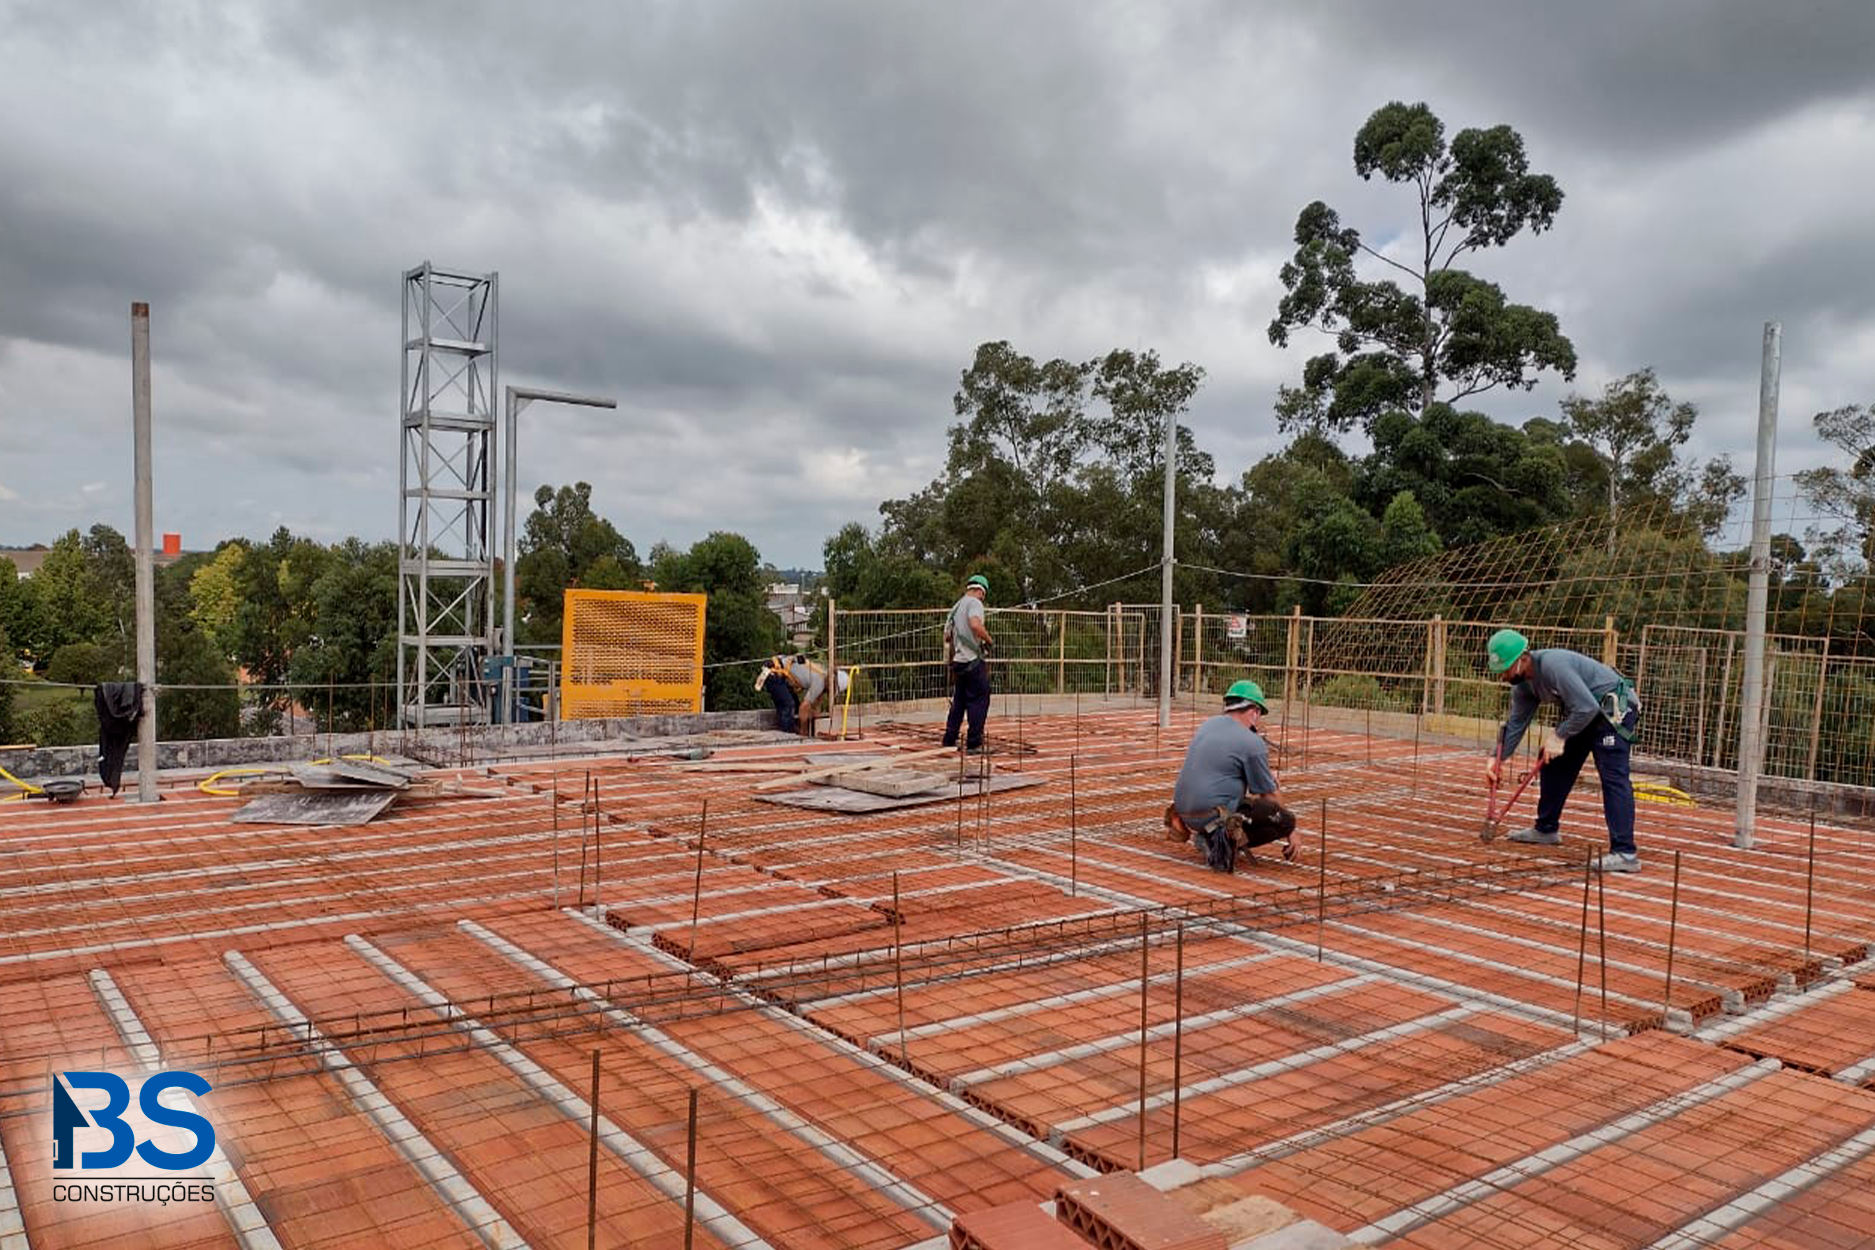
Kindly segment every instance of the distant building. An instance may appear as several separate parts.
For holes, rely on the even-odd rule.
[[[766,605],[780,620],[791,644],[797,649],[803,649],[811,644],[813,636],[811,603],[798,583],[778,583],[769,584],[766,593]]]
[[[20,577],[27,577],[36,572],[50,553],[51,548],[42,542],[27,547],[19,548],[0,546],[0,558],[11,560]],[[166,532],[160,536],[160,541],[153,551],[153,565],[161,567],[174,563],[188,553],[183,551],[180,533]]]

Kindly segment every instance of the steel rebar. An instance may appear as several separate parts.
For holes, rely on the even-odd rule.
[[[708,800],[706,796],[702,801],[699,822],[693,889],[693,907],[686,958],[686,962],[694,964],[697,935],[700,913],[701,882],[704,862]]]
[[[1150,979],[1149,974],[1149,957],[1150,945],[1148,919],[1143,913],[1140,920],[1141,976],[1140,1011],[1140,1037],[1138,1071],[1137,1169],[1144,1171],[1146,1154],[1148,1015]]]
[[[1182,1011],[1185,929],[1181,923],[1176,930],[1174,994],[1174,1036],[1172,1124],[1172,1158],[1180,1156],[1182,1082]]]
[[[589,1129],[587,1240],[588,1250],[596,1250],[596,1224],[598,1157],[598,1129],[600,1094],[600,1050],[594,1049],[591,1053],[591,1087],[589,1105],[590,1110]]]
[[[1663,1004],[1663,1027],[1671,1010],[1671,1002],[1677,933],[1677,917],[1679,908],[1682,852],[1675,849],[1670,909],[1670,915]]]

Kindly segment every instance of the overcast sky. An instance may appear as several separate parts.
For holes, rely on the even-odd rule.
[[[1699,447],[1750,466],[1762,322],[1785,323],[1780,472],[1820,462],[1809,419],[1819,408],[1875,400],[1875,6],[1863,0],[1805,3],[1103,3],[445,3],[85,4],[0,0],[0,543],[29,544],[99,520],[131,530],[128,304],[153,304],[157,524],[194,547],[284,526],[323,539],[394,536],[401,272],[420,263],[500,272],[501,380],[616,395],[616,414],[536,406],[524,419],[522,487],[579,480],[638,547],[740,530],[775,564],[818,566],[824,537],[937,473],[957,377],[979,342],[1003,337],[1038,359],[1146,347],[1209,371],[1189,420],[1227,478],[1279,446],[1270,403],[1314,344],[1278,351],[1265,340],[1297,209],[1320,197],[1377,243],[1408,223],[1406,191],[1358,181],[1349,156],[1354,130],[1388,100],[1428,101],[1449,129],[1510,123],[1567,193],[1556,227],[1475,264],[1517,299],[1556,311],[1580,355],[1579,390],[1651,364],[1674,396],[1700,404]],[[1482,402],[1504,420],[1554,414],[1565,383]]]

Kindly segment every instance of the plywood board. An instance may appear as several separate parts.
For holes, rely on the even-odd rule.
[[[955,782],[944,774],[910,769],[879,768],[874,770],[837,772],[815,783],[892,798],[905,797],[943,788],[949,783],[954,788]]]
[[[372,761],[337,758],[322,766],[332,774],[355,781],[398,789],[407,788],[415,779],[413,774],[401,769]]]
[[[229,818],[236,823],[289,824],[325,826],[346,826],[366,823],[390,805],[398,795],[394,790],[301,792],[297,794],[270,794],[251,800]]]
[[[960,796],[975,797],[981,790],[976,778],[969,778],[960,786],[951,780],[940,790],[899,798],[879,796],[836,787],[805,787],[799,790],[755,795],[760,801],[824,812],[847,814],[863,814],[914,807],[957,800]],[[1041,786],[1047,779],[1033,775],[1008,774],[989,778],[988,789],[991,793]]]

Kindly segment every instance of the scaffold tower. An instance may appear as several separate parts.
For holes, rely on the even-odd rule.
[[[427,262],[404,273],[400,402],[398,691],[401,723],[418,727],[486,719],[482,663],[496,648],[496,506],[494,500],[498,374],[498,275],[442,270]]]

